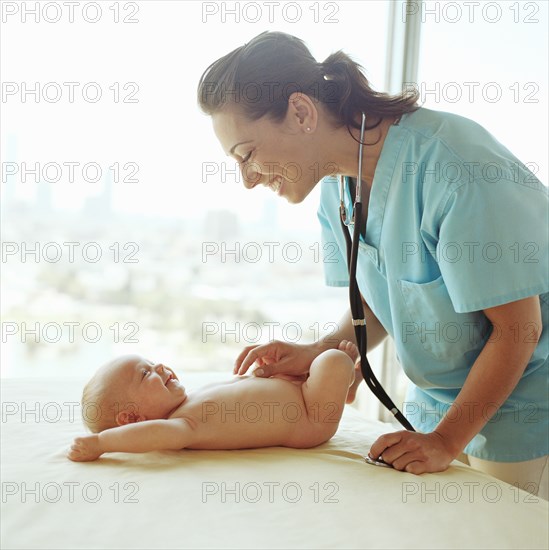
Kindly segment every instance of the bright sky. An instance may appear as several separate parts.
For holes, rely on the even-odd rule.
[[[24,104],[16,94],[3,104],[3,159],[19,162],[97,162],[106,168],[118,160],[122,165],[131,160],[139,164],[139,183],[114,185],[116,209],[127,211],[145,211],[162,216],[197,216],[196,203],[214,208],[229,208],[248,216],[261,216],[263,199],[273,199],[267,190],[248,191],[229,174],[225,183],[216,183],[212,177],[202,184],[203,163],[217,163],[228,169],[234,169],[235,161],[225,156],[213,132],[210,119],[201,113],[196,104],[196,87],[201,74],[210,63],[266,30],[277,30],[295,34],[305,41],[319,62],[340,47],[363,61],[377,86],[383,86],[385,53],[386,5],[382,2],[327,3],[312,10],[314,2],[301,2],[302,15],[300,23],[285,22],[295,17],[294,10],[274,10],[274,23],[270,24],[267,7],[257,24],[243,21],[256,17],[252,11],[242,13],[240,24],[234,22],[234,16],[219,13],[202,17],[200,2],[139,2],[138,24],[112,24],[113,13],[105,7],[103,19],[96,23],[20,23],[21,15],[9,17],[2,34],[2,77],[5,82],[78,82],[75,102],[35,103],[31,95]],[[66,208],[79,208],[84,197],[98,193],[102,184],[84,182],[62,185],[60,181],[52,186],[56,206]],[[138,104],[113,103],[109,86],[115,83],[137,82],[139,86]],[[297,224],[315,225],[317,200],[311,195],[306,204],[291,208],[291,216]],[[106,99],[94,104],[83,101],[77,91],[87,82],[99,83]],[[33,179],[26,184],[18,183],[17,196],[33,196]],[[370,30],[365,34],[363,24],[369,20]]]
[[[202,72],[213,61],[266,30],[281,30],[302,38],[319,61],[341,48],[362,64],[376,87],[384,87],[388,3],[375,1],[271,3],[273,22],[269,21],[269,3],[245,2],[194,2],[172,1],[119,2],[119,18],[137,19],[138,23],[114,23],[113,1],[99,3],[103,11],[97,23],[83,22],[82,4],[74,10],[74,23],[68,22],[69,12],[59,1],[36,24],[32,14],[22,23],[22,3],[12,16],[14,2],[4,2],[1,47],[2,80],[19,88],[15,95],[2,97],[2,161],[30,163],[97,162],[106,172],[113,163],[137,162],[139,183],[114,184],[114,206],[118,211],[145,212],[160,216],[201,217],[201,208],[228,208],[240,216],[259,219],[263,211],[263,201],[275,199],[266,189],[249,192],[229,174],[224,182],[202,182],[203,164],[213,162],[232,170],[234,161],[224,156],[207,117],[200,113],[196,104],[196,86]],[[512,12],[510,2],[499,2],[501,17],[497,23],[485,21],[498,15],[478,8],[471,24],[465,11],[456,23],[443,20],[457,17],[443,2],[428,2],[429,8],[441,13],[425,12],[420,78],[428,82],[480,82],[477,95],[486,82],[498,82],[505,94],[501,102],[489,105],[479,94],[472,103],[463,100],[457,104],[427,103],[432,108],[458,112],[483,124],[524,161],[537,161],[544,179],[547,175],[547,125],[547,78],[547,2],[529,2],[537,11],[520,2]],[[78,177],[76,182],[51,184],[55,207],[79,209],[85,197],[100,193],[104,180],[91,184]],[[316,227],[317,189],[303,204],[295,206],[279,200],[279,215],[296,227]],[[21,102],[21,88],[35,86],[58,82],[63,92],[61,101],[49,103],[42,98],[37,104],[31,94]],[[97,83],[104,95],[96,104],[83,101],[81,91],[86,83]],[[132,82],[139,86],[138,103],[114,103],[112,87],[117,82],[121,98],[134,90]],[[35,187],[32,177],[26,184],[17,179],[17,197],[33,197]],[[77,82],[74,104],[68,101],[68,87],[63,82]],[[55,6],[61,6],[61,20],[53,24],[43,20],[56,18]],[[519,99],[516,103],[509,87],[517,81]],[[221,12],[239,5],[239,23],[233,14]],[[537,103],[523,103],[530,93]],[[85,15],[95,17],[93,9]]]

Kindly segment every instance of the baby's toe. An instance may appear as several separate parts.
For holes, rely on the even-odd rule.
[[[353,345],[352,342],[351,342],[347,340],[341,340],[340,345],[339,343],[338,349],[342,351],[346,351],[350,347],[348,346]]]
[[[359,356],[359,351],[357,347],[352,341],[342,340],[339,345],[339,350],[344,351],[355,363]]]

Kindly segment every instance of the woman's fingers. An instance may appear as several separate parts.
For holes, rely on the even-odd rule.
[[[291,369],[288,368],[289,364],[291,364],[288,359],[284,359],[279,362],[275,363],[271,361],[266,361],[258,360],[258,368],[253,371],[254,376],[259,376],[263,378],[268,378],[274,375],[279,374],[291,374]]]
[[[399,432],[394,432],[380,436],[374,443],[369,451],[369,455],[371,459],[377,460],[383,453],[386,449],[395,445],[399,443],[402,439],[403,435],[403,431],[397,431]]]
[[[73,444],[67,454],[68,458],[72,460],[76,460],[81,456],[80,449],[78,448]]]
[[[233,374],[237,374],[242,364],[242,363],[252,349],[256,348],[260,345],[251,345],[253,346],[248,346],[244,348],[237,358],[233,369]]]
[[[275,344],[271,343],[262,345],[254,346],[253,345],[253,349],[249,349],[236,373],[240,375],[245,374],[253,363],[265,356],[272,354],[272,349]]]
[[[438,472],[446,470],[451,462],[456,457],[457,451],[448,448],[447,442],[435,431],[427,434],[408,431],[401,431],[383,435],[375,441],[370,450],[370,457],[375,459],[380,456],[387,463],[392,465],[395,469],[415,474],[419,474],[427,472]]]
[[[394,469],[401,471],[406,471],[410,473],[418,473],[418,467],[424,460],[422,456],[419,456],[417,452],[405,452],[397,458],[390,461]],[[408,466],[411,466],[413,463],[414,467],[409,469]]]
[[[255,362],[258,368],[254,372],[255,376],[269,377],[275,374],[283,374],[302,375],[309,371],[311,362],[317,354],[308,350],[306,346],[301,346],[294,344],[290,344],[282,341],[274,340],[266,344],[260,345],[248,346],[241,352],[236,361],[233,371],[234,374],[241,375],[245,374]]]

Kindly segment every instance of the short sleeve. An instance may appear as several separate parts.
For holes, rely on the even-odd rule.
[[[349,279],[347,266],[345,256],[342,251],[340,242],[336,238],[334,234],[334,225],[335,221],[334,216],[328,216],[324,206],[328,199],[325,193],[321,193],[321,201],[317,213],[321,228],[321,254],[324,270],[325,282],[327,286],[340,287],[344,287],[349,286]],[[337,213],[339,217],[339,212],[334,202]]]
[[[547,190],[542,184],[530,186],[504,179],[496,182],[490,182],[483,180],[464,183],[448,196],[440,207],[441,211],[438,240],[436,247],[436,258],[455,311],[459,313],[475,311],[546,293],[549,286],[548,230],[549,202]]]

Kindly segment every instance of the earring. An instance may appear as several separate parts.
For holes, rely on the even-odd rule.
[[[310,131],[311,129],[312,128],[308,127],[307,126],[306,131]]]

